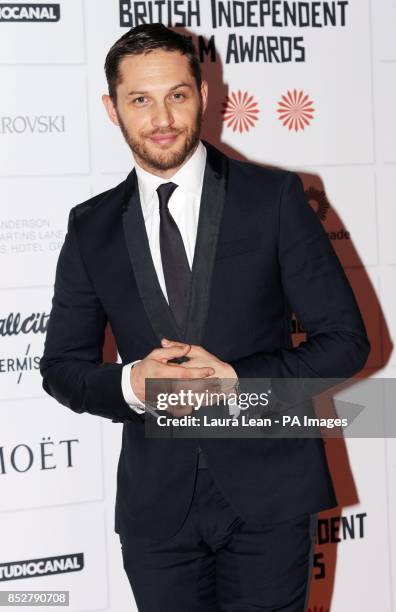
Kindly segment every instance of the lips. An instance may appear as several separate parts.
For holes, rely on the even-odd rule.
[[[165,144],[169,144],[173,143],[176,139],[178,135],[177,133],[170,133],[166,134],[157,134],[150,137],[151,140],[156,144],[162,145]]]

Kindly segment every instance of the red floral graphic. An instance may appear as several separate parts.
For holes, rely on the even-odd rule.
[[[257,113],[259,113],[258,104],[254,100],[254,96],[250,95],[246,91],[242,93],[239,89],[237,93],[233,92],[226,98],[226,102],[222,103],[223,108],[222,112],[224,121],[227,127],[232,127],[234,132],[238,130],[241,134],[244,131],[249,131],[251,127],[255,127],[255,123],[258,119]]]
[[[288,90],[287,95],[282,95],[282,100],[278,102],[279,106],[277,110],[279,114],[279,120],[281,120],[283,126],[288,126],[289,130],[295,129],[296,133],[299,129],[304,130],[305,126],[309,126],[310,122],[313,118],[313,113],[315,109],[312,106],[313,102],[307,99],[310,97],[304,93],[301,89],[298,93],[295,88],[292,92]]]

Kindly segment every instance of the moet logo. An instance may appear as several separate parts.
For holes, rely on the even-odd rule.
[[[32,4],[6,3],[2,3],[0,6],[0,22],[58,22],[60,19],[60,4]]]

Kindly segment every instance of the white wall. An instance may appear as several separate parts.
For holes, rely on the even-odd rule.
[[[45,326],[50,309],[56,261],[65,232],[69,208],[120,182],[131,169],[131,155],[117,129],[107,120],[100,97],[106,91],[103,64],[108,47],[127,29],[119,24],[133,25],[128,14],[129,0],[64,0],[59,3],[47,0],[52,9],[49,22],[8,21],[15,3],[0,7],[0,585],[1,589],[70,590],[70,611],[136,609],[122,565],[118,536],[113,532],[116,471],[122,426],[90,415],[76,415],[44,394],[37,364],[43,349]],[[356,293],[368,329],[373,350],[364,375],[394,377],[396,364],[390,343],[395,334],[396,242],[394,238],[396,139],[396,0],[350,0],[344,3],[316,2],[317,27],[273,27],[267,15],[264,26],[254,27],[259,14],[252,4],[251,26],[213,27],[210,0],[178,2],[183,11],[189,6],[200,9],[200,27],[194,17],[189,25],[195,34],[215,39],[217,62],[204,61],[203,69],[210,85],[210,105],[203,136],[232,156],[299,171],[312,206],[324,215],[323,222]],[[390,612],[395,606],[396,567],[390,564],[396,553],[396,535],[390,519],[396,512],[396,440],[376,439],[327,440],[326,447],[341,507],[321,515],[322,541],[317,544],[310,612],[356,610]],[[2,563],[83,553],[84,565],[71,572],[1,582]],[[279,103],[295,90],[308,96],[312,116],[304,130],[291,130],[279,120]],[[235,117],[238,92],[249,94],[254,126],[240,131],[227,124]],[[268,37],[285,47],[291,37],[291,61],[268,61]],[[235,47],[242,42],[263,50],[256,61],[236,62]],[[323,25],[324,5],[336,5],[336,25]],[[31,316],[37,325],[24,331],[20,324]],[[227,122],[221,121],[227,95],[229,99]],[[280,2],[277,17],[281,21],[285,2]],[[339,541],[327,542],[326,533]]]

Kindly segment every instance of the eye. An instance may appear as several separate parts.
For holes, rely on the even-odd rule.
[[[172,94],[173,98],[177,101],[181,101],[184,100],[186,96],[182,93],[180,92],[175,92]]]
[[[133,103],[137,105],[141,105],[145,103],[146,99],[146,97],[144,96],[140,96],[134,99],[133,98]]]

